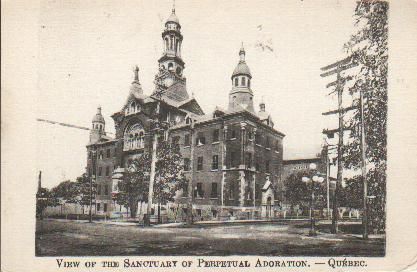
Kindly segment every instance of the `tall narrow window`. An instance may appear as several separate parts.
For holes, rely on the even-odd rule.
[[[184,158],[184,171],[190,171],[190,159],[188,158]]]
[[[108,185],[104,185],[104,189],[105,189],[104,194],[106,197],[109,193],[109,190]]]
[[[234,85],[237,87],[238,85],[238,78],[236,76]]]
[[[199,182],[195,185],[197,185],[194,194],[196,198],[202,198],[204,197],[204,193],[203,189],[202,184],[203,183]]]
[[[98,172],[98,176],[101,176],[102,174],[102,167],[99,167]]]
[[[250,89],[250,83],[251,81],[248,77],[248,86]]]
[[[241,84],[242,86],[246,86],[246,79],[247,78],[243,77],[241,79]]]
[[[106,212],[107,212],[107,203],[104,203],[103,211]]]
[[[190,135],[188,134],[187,133],[184,137],[184,146],[190,146]]]
[[[235,191],[235,185],[233,181],[232,181],[229,186],[229,199],[232,200],[234,199]]]
[[[199,145],[204,145],[206,142],[204,134],[201,132],[200,133],[199,131],[198,136],[196,144]]]
[[[213,138],[212,142],[215,143],[213,142],[217,142],[219,141],[219,137],[220,133],[219,134],[219,129],[215,129],[213,132]]]
[[[236,132],[233,128],[231,131],[231,139],[236,139],[237,132],[236,134]]]
[[[218,155],[213,155],[212,160],[212,170],[217,170],[219,169],[218,160]]]
[[[197,171],[203,170],[203,157],[198,157],[197,162]]]
[[[230,157],[230,163],[231,167],[237,167],[238,165],[237,152],[233,151],[232,150]]]
[[[217,188],[218,184],[216,183],[212,183],[211,189],[211,193],[210,197],[213,198],[217,198],[218,196],[218,190]]]
[[[265,171],[266,173],[270,173],[270,161],[268,160],[266,161],[265,162]]]
[[[107,149],[106,152],[106,157],[109,158],[110,158],[110,152],[111,154],[110,149]]]
[[[252,154],[250,153],[246,153],[246,162],[247,168],[251,168],[252,166]]]
[[[110,174],[110,168],[111,167],[107,166],[105,172],[106,176],[109,176]]]

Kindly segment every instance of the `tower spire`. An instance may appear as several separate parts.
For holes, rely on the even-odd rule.
[[[134,71],[134,81],[137,81],[138,83],[139,79],[139,68],[136,64]]]

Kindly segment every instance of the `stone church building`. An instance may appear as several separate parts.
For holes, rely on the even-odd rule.
[[[155,116],[168,125],[162,136],[164,140],[179,142],[184,164],[186,178],[192,183],[191,192],[184,190],[176,202],[185,203],[192,196],[193,211],[197,219],[248,218],[266,218],[274,216],[274,212],[281,207],[283,199],[283,187],[281,177],[283,166],[283,139],[285,135],[277,130],[262,101],[258,109],[254,105],[253,99],[255,92],[251,88],[252,75],[245,59],[245,51],[243,47],[239,51],[237,64],[231,75],[231,85],[227,110],[217,106],[213,113],[205,114],[194,97],[189,95],[183,73],[185,64],[181,56],[181,48],[183,37],[179,21],[173,9],[162,34],[163,56],[158,60],[159,70],[155,77],[155,88],[149,95],[145,94],[139,81],[139,69],[136,68],[133,81],[125,103],[120,110],[112,115],[115,125],[115,138],[108,137],[105,132],[105,123],[100,107],[93,118],[89,144],[87,146],[87,172],[97,178],[96,213],[109,215],[120,209],[112,198],[117,192],[117,183],[131,160],[145,152],[152,152],[152,127]]]

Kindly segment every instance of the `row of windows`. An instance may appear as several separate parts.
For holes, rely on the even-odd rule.
[[[208,196],[211,198],[218,198],[218,183],[213,182],[212,184],[211,182],[211,189],[210,194],[206,194],[206,193],[203,189],[203,183],[201,182],[197,182],[195,187],[194,190],[194,197],[197,198],[204,198]],[[228,184],[227,196],[226,197],[230,200],[234,200],[238,189],[235,183],[232,183]],[[253,189],[250,184],[249,185],[246,190],[245,195],[246,199],[249,200],[253,199]],[[256,198],[259,198],[259,190],[256,190],[255,195]],[[188,196],[188,193],[185,189],[184,194]]]
[[[101,195],[108,196],[110,192],[109,188],[111,187],[108,185],[104,185],[98,184],[97,187],[97,195]]]
[[[254,134],[251,130],[248,133],[248,140],[255,140],[256,145],[263,145],[267,148],[272,148],[277,151],[279,151],[279,144],[278,140],[271,141],[270,137],[263,137],[259,134]],[[206,144],[206,138],[203,132],[200,132],[197,134],[196,145],[202,145]],[[212,132],[212,143],[216,143],[220,141],[220,131],[221,130],[217,129]],[[232,140],[237,139],[239,135],[238,131],[234,130],[230,130],[228,134],[228,139]],[[189,133],[184,136],[184,146],[191,146],[191,139]],[[173,138],[173,143],[179,143],[181,137],[177,136]],[[264,141],[261,139],[264,138]]]
[[[228,165],[229,168],[233,168],[238,167],[240,163],[239,159],[238,152],[230,152],[230,159]],[[265,170],[266,174],[270,172],[270,162],[269,160],[265,160],[264,164],[264,168],[261,168],[261,166],[258,161],[255,164],[255,170],[258,171]],[[211,166],[211,170],[218,170],[219,168],[219,156],[217,155],[213,155],[212,157]],[[198,158],[197,156],[197,171],[200,171],[204,170],[204,160],[203,156],[199,156]],[[252,168],[252,155],[253,154],[249,153],[244,154],[246,155],[245,161],[247,168]],[[190,171],[191,169],[191,160],[188,158],[184,158],[184,171]]]
[[[100,160],[104,159],[104,154],[106,158],[110,158],[111,156],[111,150],[109,147],[104,153],[104,150],[100,150],[98,154],[98,159]],[[88,155],[89,159],[92,159],[93,157],[93,153],[91,150]],[[114,149],[113,154],[114,158],[116,155],[116,149]]]
[[[110,166],[106,166],[108,167],[105,167],[105,171],[104,176],[111,176]],[[94,171],[95,169],[90,168],[88,169],[88,173],[91,177],[91,175],[95,175],[95,171]],[[98,176],[102,176],[103,174],[103,167],[98,167]],[[113,171],[115,168],[116,167],[113,167]]]
[[[197,198],[203,198],[205,197],[205,193],[203,189],[203,184],[200,182],[198,182],[194,191],[194,197]],[[211,187],[210,198],[218,198],[218,184],[216,183],[211,183]]]
[[[141,106],[140,104],[133,101],[134,102],[131,102],[129,106],[127,106],[125,110],[125,114],[127,115],[139,112],[141,111]]]
[[[236,87],[241,86],[246,87],[246,86],[250,88],[250,78],[247,78],[247,81],[245,76],[242,76],[240,81],[240,86],[239,83],[239,77],[235,77],[234,82],[234,86]],[[246,84],[247,82],[247,86]]]

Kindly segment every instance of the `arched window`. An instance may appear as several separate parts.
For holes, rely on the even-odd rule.
[[[174,63],[169,63],[168,66],[168,70],[172,70],[174,65],[172,64]]]
[[[235,85],[237,88],[238,84],[238,78],[236,76],[235,81]]]
[[[166,52],[169,48],[169,44],[168,37],[166,37],[165,40],[165,50]]]
[[[134,102],[133,101],[130,105],[130,112],[133,113],[136,111],[136,103]]]
[[[137,102],[136,108],[136,112],[140,112],[141,110],[141,105],[138,103]]]
[[[123,150],[126,150],[139,149],[144,147],[144,131],[143,127],[140,123],[136,123],[127,129],[126,130],[124,134],[124,146]]]
[[[247,78],[243,77],[241,79],[241,84],[242,86],[246,86],[246,79]]]
[[[186,119],[186,124],[190,124],[191,123],[191,119],[192,118],[188,117]]]

